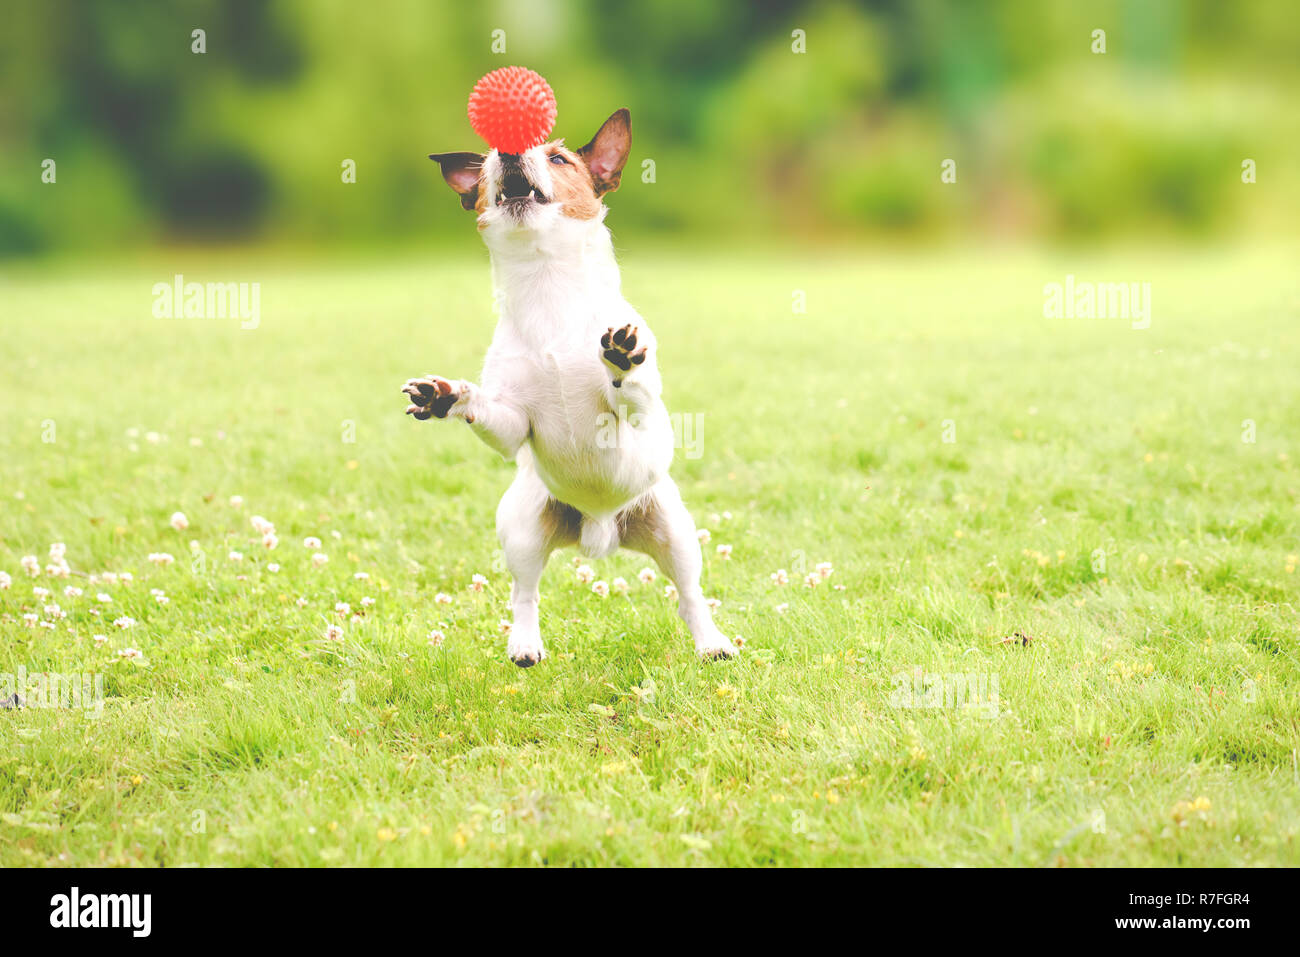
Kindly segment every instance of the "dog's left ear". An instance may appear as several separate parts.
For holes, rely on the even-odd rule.
[[[631,135],[629,110],[624,108],[617,111],[608,118],[589,143],[576,152],[583,159],[592,175],[598,195],[618,188],[623,168],[629,156]]]
[[[479,189],[479,183],[483,162],[485,158],[483,154],[468,152],[451,152],[453,153],[430,154],[429,158],[439,164],[443,177],[449,186],[459,194],[463,208],[470,211],[475,211]]]

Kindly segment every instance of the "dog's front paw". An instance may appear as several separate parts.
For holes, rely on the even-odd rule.
[[[463,398],[467,390],[466,383],[450,381],[437,376],[429,376],[409,380],[401,390],[410,398],[411,403],[404,411],[419,420],[426,420],[431,417],[445,418],[455,404]]]
[[[646,347],[637,348],[637,328],[629,324],[616,331],[612,326],[601,338],[602,358],[614,370],[616,383],[634,366],[643,363],[646,357]]]

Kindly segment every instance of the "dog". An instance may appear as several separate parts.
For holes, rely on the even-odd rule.
[[[496,512],[497,533],[512,579],[508,657],[523,668],[546,657],[539,626],[539,581],[552,551],[574,543],[590,558],[606,557],[621,545],[650,555],[678,589],[678,611],[703,659],[734,656],[735,647],[716,627],[700,586],[702,559],[696,526],[668,472],[674,449],[674,431],[662,398],[656,340],[647,324],[623,298],[603,198],[618,187],[631,145],[630,112],[622,108],[607,119],[589,143],[574,152],[557,139],[516,154],[459,152],[430,154],[465,210],[476,213],[477,229],[489,250],[499,319],[478,383],[432,375],[409,380],[402,389],[409,402],[406,412],[419,420],[461,418],[485,444],[518,466]]]

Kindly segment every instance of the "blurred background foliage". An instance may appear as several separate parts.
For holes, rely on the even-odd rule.
[[[1099,0],[1087,4],[1041,0],[768,0],[500,0],[492,2],[293,0],[9,0],[0,34],[0,256],[178,242],[388,243],[464,234],[466,223],[425,155],[432,151],[481,148],[465,117],[466,96],[480,74],[516,62],[543,73],[560,102],[556,134],[580,145],[617,106],[633,110],[635,150],[610,222],[622,231],[809,241],[870,237],[1004,236],[1064,240],[1163,235],[1203,237],[1291,230],[1300,199],[1299,8],[1293,0]],[[1260,188],[1242,186],[1241,162],[1257,161]],[[940,164],[956,159],[958,185],[940,184]],[[1106,55],[1091,53],[1092,30],[1106,30]],[[41,183],[41,163],[56,160],[57,184]],[[194,28],[206,30],[206,54],[190,52]],[[343,160],[356,161],[356,184],[341,182]],[[794,30],[806,35],[806,53],[792,52]],[[495,30],[504,31],[506,53],[492,52]],[[654,183],[642,180],[646,159],[654,160]]]

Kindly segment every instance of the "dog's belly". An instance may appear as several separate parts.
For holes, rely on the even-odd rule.
[[[554,498],[590,516],[612,515],[645,493],[666,474],[673,455],[673,434],[664,408],[632,421],[626,409],[612,411],[604,401],[602,392],[584,390],[582,402],[569,393],[565,402],[552,405],[530,417],[532,428],[530,443],[537,473]]]

